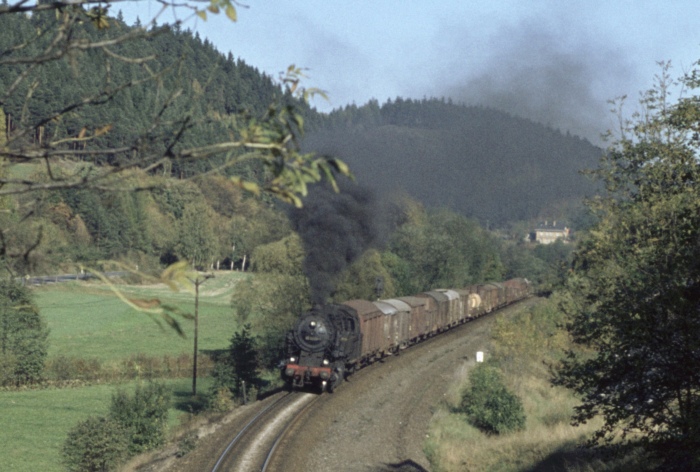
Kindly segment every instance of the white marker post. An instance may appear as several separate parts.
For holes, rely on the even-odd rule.
[[[476,362],[478,363],[482,363],[484,360],[484,354],[482,351],[478,351],[476,354]]]

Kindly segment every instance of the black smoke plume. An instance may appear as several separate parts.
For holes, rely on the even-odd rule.
[[[588,139],[595,144],[601,144],[601,135],[614,124],[606,101],[629,92],[623,89],[613,89],[615,85],[630,83],[635,68],[623,53],[600,40],[599,35],[558,18],[550,22],[538,19],[508,25],[493,32],[486,41],[469,31],[454,31],[450,43],[455,60],[452,75],[440,74],[440,78],[452,77],[445,93],[460,103],[478,104],[508,112]]]
[[[316,184],[311,187],[302,208],[294,208],[289,211],[289,217],[293,228],[301,237],[306,254],[304,265],[304,271],[311,286],[311,296],[313,304],[322,304],[328,302],[334,291],[334,283],[341,272],[369,248],[380,243],[382,232],[380,228],[379,206],[374,194],[370,190],[361,187],[345,179],[338,179],[340,192],[336,193],[327,183]]]

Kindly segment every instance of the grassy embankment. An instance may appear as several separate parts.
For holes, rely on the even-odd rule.
[[[571,426],[570,419],[577,401],[571,391],[550,385],[550,365],[560,359],[567,347],[568,337],[559,327],[564,320],[558,311],[556,301],[549,299],[509,319],[499,319],[492,331],[491,347],[486,356],[502,371],[511,391],[521,398],[527,417],[526,428],[522,431],[504,435],[487,435],[468,423],[465,415],[457,411],[463,393],[469,384],[468,376],[470,366],[466,365],[456,373],[446,400],[434,413],[425,450],[433,466],[433,472],[496,471],[519,471],[552,470],[574,472],[613,471],[639,471],[642,466],[634,456],[613,461],[604,459],[599,453],[579,447],[602,424],[596,421],[577,427]]]
[[[132,309],[116,298],[108,288],[100,284],[69,283],[37,288],[35,292],[36,301],[51,330],[50,336],[49,363],[82,359],[89,370],[116,374],[125,369],[137,369],[128,373],[129,378],[143,379],[149,376],[134,360],[148,358],[155,360],[164,358],[179,359],[190,374],[193,343],[193,321],[179,318],[186,338],[181,338],[167,325],[161,327],[147,316]],[[120,387],[131,393],[136,380],[123,381],[118,382],[79,382],[73,388],[50,388],[15,391],[0,391],[0,414],[3,426],[0,430],[0,456],[4,460],[0,469],[16,471],[61,471],[59,452],[68,430],[90,415],[101,415],[107,413],[113,392]],[[200,287],[199,347],[204,351],[226,348],[237,326],[229,304],[233,286],[245,275],[238,273],[217,273],[215,278],[208,281]],[[161,285],[147,286],[119,285],[129,297],[158,298],[187,312],[194,313],[193,294],[185,291],[173,292]],[[170,412],[170,423],[173,428],[178,425],[180,416],[187,413],[187,400],[191,391],[191,377],[177,375],[181,378],[163,380],[173,388],[173,405]],[[208,386],[207,379],[199,379],[198,392],[204,392]]]

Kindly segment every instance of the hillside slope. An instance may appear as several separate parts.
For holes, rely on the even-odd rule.
[[[401,189],[429,206],[448,207],[489,224],[528,219],[553,213],[555,208],[575,202],[594,191],[594,186],[580,174],[581,170],[594,167],[602,151],[585,140],[559,132],[531,121],[486,108],[457,105],[440,100],[411,101],[398,99],[379,107],[375,101],[361,107],[349,107],[331,113],[322,127],[309,134],[305,141],[307,149],[341,157],[350,165],[360,183],[385,191]]]

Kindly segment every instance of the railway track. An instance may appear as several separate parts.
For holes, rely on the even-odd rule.
[[[283,470],[280,458],[275,455],[286,438],[287,434],[309,408],[319,399],[318,395],[309,393],[291,392],[280,397],[261,411],[247,423],[229,443],[225,450],[221,454],[211,472],[226,472],[230,471],[241,472],[271,472],[277,470]]]
[[[357,372],[333,395],[320,395],[280,392],[241,408],[235,418],[224,423],[225,434],[212,435],[193,452],[167,470],[174,472],[226,471],[305,472],[309,470],[329,470],[329,463],[338,471],[357,470],[357,461],[377,465],[377,470],[388,470],[380,465],[408,458],[423,465],[426,460],[421,452],[425,436],[425,428],[432,415],[431,404],[444,396],[439,386],[450,382],[440,372],[451,374],[457,366],[473,361],[474,352],[488,348],[484,341],[491,314],[451,330]],[[502,314],[525,309],[539,301],[533,297],[504,308]],[[353,416],[339,415],[338,411],[353,411]],[[336,444],[346,445],[339,449]]]

